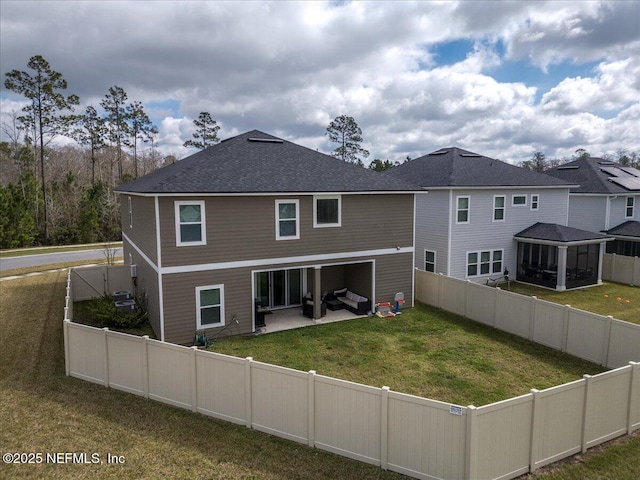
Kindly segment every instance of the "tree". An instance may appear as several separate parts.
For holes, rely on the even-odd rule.
[[[58,134],[67,132],[73,117],[65,112],[73,112],[73,106],[79,104],[79,97],[75,95],[64,96],[60,90],[67,90],[67,82],[63,78],[61,73],[52,70],[48,62],[40,54],[30,58],[27,67],[34,71],[34,75],[24,71],[14,70],[6,74],[4,85],[7,89],[25,96],[31,103],[22,109],[27,114],[18,118],[28,130],[32,131],[39,148],[42,193],[44,204],[44,242],[48,243],[49,232],[47,218],[47,201],[45,171],[45,137],[49,140]]]
[[[399,162],[392,162],[388,159],[386,160],[374,159],[369,165],[369,169],[374,171],[381,172],[389,169],[395,166],[399,165]]]
[[[105,140],[108,133],[108,130],[105,124],[105,120],[99,116],[96,110],[92,105],[85,108],[85,113],[79,117],[79,128],[74,131],[74,136],[80,145],[90,146],[91,164],[91,179],[92,185],[95,185],[95,174],[96,152],[105,146]]]
[[[126,115],[129,126],[129,130],[130,137],[126,144],[133,148],[134,158],[133,157],[134,167],[134,178],[138,178],[137,144],[139,139],[145,143],[151,140],[153,135],[157,133],[157,129],[153,124],[146,113],[141,102],[136,101],[126,106]]]
[[[332,154],[335,157],[347,162],[363,165],[361,157],[365,158],[369,156],[369,152],[361,147],[362,137],[362,132],[355,120],[351,116],[341,115],[333,120],[326,129],[326,134],[332,142],[339,144]]]
[[[533,156],[531,160],[526,160],[521,163],[521,167],[538,172],[542,172],[549,168],[550,168],[548,163],[546,160],[545,154],[539,151],[536,151]]]
[[[590,156],[589,152],[587,151],[583,148],[577,148],[573,156],[573,160],[580,159],[589,158]]]
[[[220,128],[215,120],[211,116],[209,112],[200,112],[198,119],[194,119],[193,122],[197,130],[192,135],[195,140],[188,140],[184,142],[183,147],[193,147],[202,150],[220,141],[217,134]]]
[[[106,121],[109,128],[109,139],[116,147],[116,151],[118,170],[118,178],[122,182],[123,174],[122,145],[125,144],[129,135],[129,126],[127,122],[128,117],[126,107],[127,95],[122,87],[114,86],[109,88],[108,94],[106,94],[104,99],[101,101],[101,105],[107,114]]]

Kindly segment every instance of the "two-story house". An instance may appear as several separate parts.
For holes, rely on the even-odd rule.
[[[521,168],[507,163],[458,148],[444,148],[390,169],[386,172],[391,177],[414,183],[428,190],[428,195],[416,197],[415,267],[425,270],[482,283],[494,281],[505,275],[518,280],[561,290],[601,282],[602,251],[607,237],[599,233],[568,227],[569,203],[569,191],[573,183]]]
[[[549,175],[578,185],[570,189],[569,202],[569,216],[568,225],[582,229],[605,232],[616,239],[607,243],[607,252],[622,255],[640,257],[640,170],[598,158],[588,157],[579,159],[546,171]]]
[[[380,301],[392,301],[396,293],[403,291],[407,307],[413,305],[413,226],[415,193],[422,190],[412,185],[359,167],[282,139],[254,130],[229,139],[120,187],[123,240],[125,262],[135,265],[136,296],[146,306],[152,327],[161,340],[183,344],[192,343],[197,330],[204,330],[208,336],[247,333],[256,331],[257,303],[270,310],[299,308],[307,293],[317,300],[325,294],[344,287],[370,300],[372,305]],[[318,320],[322,314],[319,301],[314,301],[313,317]]]

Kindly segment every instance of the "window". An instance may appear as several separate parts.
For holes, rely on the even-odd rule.
[[[435,272],[435,265],[436,253],[435,251],[425,250],[425,270],[429,272]]]
[[[341,196],[316,196],[314,199],[314,227],[337,227],[341,226]]]
[[[626,203],[625,218],[633,218],[634,214],[634,211],[635,197],[627,197],[626,199]]]
[[[513,195],[512,198],[512,205],[515,206],[526,206],[527,202],[527,196],[525,195]]]
[[[469,197],[457,197],[457,212],[456,223],[469,223],[469,207],[470,201]]]
[[[531,210],[538,210],[539,206],[539,195],[535,194],[532,194],[531,197]]]
[[[224,285],[214,285],[210,286],[196,287],[196,307],[197,329],[203,329],[224,326],[225,322],[224,305]]]
[[[467,277],[471,277],[481,275],[493,274],[502,272],[502,250],[494,250],[492,251],[470,252],[467,253]]]
[[[494,210],[493,221],[505,221],[505,196],[494,196]]]
[[[133,222],[132,202],[132,200],[130,196],[126,198],[128,198],[128,209],[129,223],[129,227],[132,228]]]
[[[177,201],[175,204],[176,243],[178,246],[197,245],[206,245],[205,205],[204,201]]]
[[[299,207],[299,200],[276,200],[276,240],[282,240],[299,239],[299,221],[298,217]]]

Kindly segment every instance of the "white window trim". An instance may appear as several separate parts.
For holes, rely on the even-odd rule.
[[[502,274],[504,270],[504,249],[495,248],[491,249],[482,250],[474,251],[467,251],[465,255],[465,278],[476,278],[489,276],[494,275]],[[490,252],[489,266],[490,264],[489,273],[481,273],[481,254],[484,252]],[[477,263],[473,264],[477,266],[477,275],[468,275],[469,259],[469,254],[473,254],[473,253],[477,254]],[[499,251],[501,252],[501,261],[500,259],[501,267],[500,272],[493,272],[494,256],[494,252]]]
[[[176,246],[193,246],[206,245],[206,224],[205,201],[174,201],[175,219]],[[181,241],[180,223],[180,206],[184,205],[199,205],[201,213],[201,241],[197,241],[185,242]]]
[[[457,224],[466,224],[470,223],[470,206],[471,208],[470,200],[470,196],[456,196],[455,222]],[[463,199],[461,198],[466,198],[468,201],[468,205],[466,209],[467,213],[467,220],[465,221],[459,221],[458,219],[458,215],[460,211],[462,211],[459,207],[459,199]]]
[[[535,210],[539,210],[540,199],[540,195],[538,194],[531,194],[530,210],[535,211]],[[536,205],[534,209],[534,197],[536,198],[535,203]]]
[[[298,240],[300,237],[300,214],[299,199],[289,199],[285,200],[281,199],[275,200],[275,226],[276,240]],[[296,215],[295,219],[296,223],[296,234],[291,236],[280,236],[280,231],[279,224],[280,220],[279,215],[279,206],[282,204],[289,204],[292,203],[296,205]],[[291,219],[284,219],[287,220],[293,220]]]
[[[625,202],[625,219],[632,218],[634,218],[635,208],[635,197],[633,196],[627,196]],[[631,215],[628,215],[628,212],[630,208],[631,210]],[[630,198],[631,200],[631,205],[628,204]]]
[[[341,218],[342,220],[341,211],[341,195],[318,195],[313,197],[313,224],[314,228],[341,227]],[[332,200],[334,199],[338,201],[338,223],[323,223],[321,224],[317,222],[317,200]]]
[[[205,329],[224,327],[225,325],[225,317],[224,294],[224,287],[223,283],[218,285],[213,285],[196,287],[195,291],[196,299],[196,326],[198,330]],[[220,289],[220,317],[221,321],[217,324],[211,324],[203,325],[201,322],[201,313],[200,292],[204,290],[212,290],[215,289]]]
[[[526,207],[528,203],[527,202],[527,195],[525,194],[513,194],[512,197],[511,206],[516,207]],[[514,202],[516,197],[524,197],[524,203],[520,204],[515,204]]]
[[[506,196],[504,195],[494,195],[493,200],[493,206],[492,221],[495,222],[505,222],[506,218]],[[495,216],[496,210],[497,208],[501,208],[503,213],[503,218],[501,219],[496,219]],[[503,206],[501,207],[496,207],[496,199],[498,198],[503,198]]]
[[[436,271],[436,258],[437,254],[436,251],[427,249],[425,249],[424,259],[424,263],[425,271],[427,271],[426,267],[427,261],[427,253],[429,252],[433,253],[433,262],[429,262],[429,263],[433,263],[433,273],[437,272]]]
[[[128,201],[128,206],[129,224],[129,228],[133,228],[133,218],[132,201],[131,196],[129,196],[127,197]]]

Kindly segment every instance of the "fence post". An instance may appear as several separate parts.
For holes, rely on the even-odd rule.
[[[315,447],[315,379],[316,371],[310,370],[308,373],[308,447]]]
[[[633,265],[633,272],[632,279],[633,285],[639,285],[640,283],[640,257],[632,257],[634,258]]]
[[[191,409],[193,412],[197,412],[197,393],[198,389],[197,384],[197,375],[196,358],[197,346],[191,346],[191,367],[190,371],[191,381],[191,399],[192,407]]]
[[[245,366],[245,406],[246,428],[252,428],[252,405],[251,370],[253,359],[252,357],[246,357]]]
[[[443,289],[442,284],[444,280],[444,275],[441,273],[439,273],[438,280],[438,291],[437,308],[442,308],[442,304],[443,300],[442,301]]]
[[[103,331],[104,347],[105,351],[104,360],[104,386],[108,388],[109,386],[109,363],[108,340],[108,336],[109,328],[104,326]]]
[[[469,287],[471,282],[470,280],[466,280],[465,284],[464,299],[464,315],[462,315],[466,318],[469,318],[468,313],[468,307],[469,303],[468,299],[469,293]]]
[[[494,303],[493,321],[492,326],[493,328],[497,328],[496,326],[499,307],[499,298],[502,291],[500,287],[496,286],[495,288],[496,294],[495,292]]]
[[[609,362],[609,356],[611,340],[611,335],[613,316],[608,315],[606,324],[604,337],[603,342],[603,361],[602,365],[608,368]]]
[[[539,435],[539,423],[537,419],[537,402],[539,390],[535,389],[531,389],[530,392],[532,395],[532,417],[531,421],[532,423],[530,444],[529,471],[533,472],[537,469],[536,464],[537,459],[539,454],[538,449],[537,439]]]
[[[143,384],[143,392],[144,398],[149,398],[149,382],[148,359],[148,344],[149,336],[145,334],[142,338],[142,362]]]
[[[538,300],[536,296],[531,296],[530,315],[529,331],[529,335],[528,339],[533,342],[535,332],[536,314],[536,307]]]
[[[478,469],[477,465],[477,461],[479,437],[477,430],[477,410],[475,406],[469,405],[467,409],[466,436],[465,454],[466,458],[465,467],[465,474],[464,478],[469,479],[477,478]]]
[[[587,451],[587,441],[588,443],[587,434],[588,420],[590,416],[589,413],[589,388],[591,381],[591,376],[585,374],[583,377],[585,381],[585,394],[584,403],[582,424],[581,445],[581,452],[584,453]]]
[[[388,413],[389,386],[383,386],[381,390],[381,431],[380,444],[381,448],[380,457],[380,465],[383,470],[387,470],[388,454]]]
[[[564,308],[563,325],[563,336],[561,344],[561,351],[565,353],[567,352],[568,346],[569,319],[570,311],[571,307],[569,304],[565,304]]]
[[[63,322],[64,349],[65,357],[65,372],[66,376],[70,376],[70,357],[69,330],[69,326],[70,320],[66,319]]]
[[[633,420],[632,416],[637,407],[635,406],[640,402],[640,398],[637,396],[634,397],[633,392],[636,385],[640,380],[640,362],[628,362],[631,367],[631,371],[629,393],[629,399],[628,410],[627,419],[628,417],[627,426],[627,434],[631,434],[633,430]],[[634,378],[637,376],[639,378]]]

